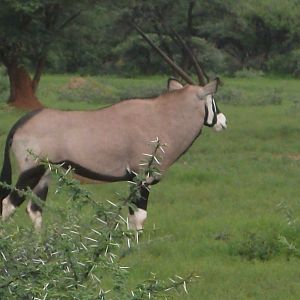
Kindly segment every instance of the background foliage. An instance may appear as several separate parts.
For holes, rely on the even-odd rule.
[[[165,26],[170,26],[185,38],[207,70],[213,73],[233,74],[238,70],[252,68],[266,72],[286,74],[298,77],[300,60],[299,50],[300,38],[300,3],[296,0],[230,1],[213,0],[208,2],[202,0],[152,1],[151,5],[145,1],[123,1],[119,3],[88,1],[81,1],[75,5],[72,1],[7,1],[1,3],[0,25],[1,53],[19,54],[21,62],[31,68],[35,67],[37,58],[47,54],[47,70],[58,73],[73,72],[89,74],[105,74],[120,73],[125,75],[163,73],[171,72],[132,28],[130,22],[134,21],[142,25],[143,30],[172,57],[186,69],[191,67],[182,51],[172,39]]]

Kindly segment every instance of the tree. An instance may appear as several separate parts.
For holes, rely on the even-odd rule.
[[[296,59],[300,60],[297,49],[299,49],[300,3],[296,0],[288,0],[279,2],[275,0],[264,0],[260,1],[250,0],[246,2],[241,0],[230,0],[226,1],[216,0],[207,1],[201,0],[160,1],[154,0],[149,3],[142,2],[138,4],[133,15],[142,25],[146,33],[154,35],[153,39],[157,41],[166,53],[178,60],[185,70],[190,68],[191,62],[185,50],[177,47],[173,34],[166,27],[173,28],[184,38],[186,42],[194,51],[207,70],[233,72],[241,68],[248,68],[261,69],[265,71],[271,71],[275,68],[274,58],[283,59],[279,65],[289,65],[288,56],[294,63],[294,69],[290,72],[296,72],[297,66]]]
[[[112,26],[118,31],[119,36],[123,33],[122,37],[118,40],[113,52],[118,56],[121,61],[134,62],[135,68],[144,73],[152,73],[164,71],[166,70],[161,63],[160,57],[158,60],[156,55],[140,37],[135,30],[131,30],[134,28],[133,23],[140,25],[147,35],[149,35],[154,42],[159,45],[168,56],[173,59],[179,61],[184,70],[190,69],[193,65],[193,63],[186,47],[182,45],[183,40],[180,36],[184,37],[184,41],[190,50],[193,46],[192,39],[194,35],[194,16],[193,11],[197,4],[195,0],[184,1],[154,0],[150,3],[145,1],[124,3],[112,6],[113,10],[118,10],[117,20]]]
[[[42,106],[41,102],[37,99],[36,93],[44,67],[46,62],[47,54],[51,46],[61,34],[66,26],[70,24],[75,18],[79,16],[89,1],[74,2],[69,0],[64,0],[60,1],[56,0],[28,0],[24,1],[20,0],[4,0],[1,2],[0,21],[0,61],[6,68],[10,84],[10,95],[7,103],[17,107],[28,108],[37,108]],[[33,69],[33,76],[31,77],[28,70]]]
[[[296,0],[277,1],[275,0],[264,0],[260,1],[252,0],[247,1],[235,0],[222,1],[220,0],[213,0],[209,2],[203,2],[197,19],[201,19],[201,23],[197,24],[196,34],[212,42],[220,49],[228,53],[235,61],[238,67],[243,68],[253,68],[268,71],[268,63],[274,56],[280,54],[285,56],[285,62],[288,54],[294,49],[299,48],[300,3]]]

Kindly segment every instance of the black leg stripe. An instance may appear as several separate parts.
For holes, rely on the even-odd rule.
[[[136,208],[142,209],[146,211],[147,209],[148,200],[149,196],[149,190],[144,186],[142,186],[140,191],[141,197],[138,199],[137,199],[136,203],[133,203],[138,207]],[[134,212],[129,206],[129,212],[132,216],[134,213]]]
[[[55,162],[55,164],[63,164],[63,168],[67,169],[70,165],[73,170],[74,168],[74,173],[85,178],[98,181],[112,182],[123,181],[128,181],[132,180],[135,175],[131,173],[126,170],[123,176],[117,177],[119,176],[112,176],[104,174],[100,174],[95,172],[80,165],[74,162],[66,160],[66,161]]]
[[[40,199],[45,201],[47,197],[48,191],[48,186],[44,186],[44,187],[36,191],[35,192],[35,193]],[[37,204],[36,203],[32,203],[30,209],[35,212],[38,211],[42,212],[42,208]]]
[[[28,186],[31,190],[32,189],[37,185],[39,181],[46,171],[44,166],[39,166],[35,167],[25,171],[20,175],[16,185],[16,189],[21,190],[25,190]],[[20,196],[18,192],[15,190],[10,194],[10,199],[11,203],[15,206],[20,206],[26,198],[24,196]]]

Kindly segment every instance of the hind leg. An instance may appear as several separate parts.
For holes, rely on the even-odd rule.
[[[6,220],[7,219],[13,214],[16,209],[16,207],[20,206],[24,201],[26,196],[22,195],[24,196],[19,195],[19,190],[26,190],[26,188],[28,188],[33,189],[38,183],[45,172],[45,167],[43,166],[36,166],[22,172],[20,175],[16,184],[16,190],[13,190],[7,197],[3,199],[2,204],[2,220]]]
[[[38,231],[41,229],[42,223],[42,209],[38,204],[33,202],[30,200],[28,203],[27,208],[26,210],[32,221],[35,229]],[[33,191],[36,196],[40,199],[44,201],[46,200],[48,192],[48,188],[50,179],[50,172],[47,171],[45,175],[43,176],[35,187]]]

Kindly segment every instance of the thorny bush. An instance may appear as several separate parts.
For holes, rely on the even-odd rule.
[[[129,287],[128,278],[131,269],[121,264],[121,259],[127,247],[136,247],[136,233],[128,230],[128,222],[122,215],[122,210],[129,206],[135,209],[134,203],[138,196],[140,185],[144,184],[149,176],[159,176],[158,166],[159,162],[158,151],[163,151],[163,146],[158,139],[153,143],[154,147],[153,153],[146,155],[146,160],[141,163],[144,167],[143,171],[137,175],[135,181],[129,183],[130,187],[129,196],[119,196],[117,201],[98,202],[92,199],[91,194],[80,185],[71,175],[71,169],[65,170],[60,166],[50,164],[47,160],[42,161],[51,171],[57,182],[56,193],[67,192],[71,203],[70,208],[67,212],[60,211],[62,222],[50,224],[47,229],[40,234],[33,234],[32,229],[10,226],[1,222],[0,235],[0,299],[21,299],[25,300],[54,299],[103,299],[149,299],[166,298],[173,295],[172,291],[180,292],[187,291],[186,285],[198,276],[191,274],[184,278],[176,275],[166,281],[157,279],[154,273],[151,278],[139,283],[134,287]],[[35,201],[39,201],[29,190],[21,192]],[[91,210],[90,217],[80,212],[85,209]],[[51,206],[47,205],[46,209],[51,210]]]

